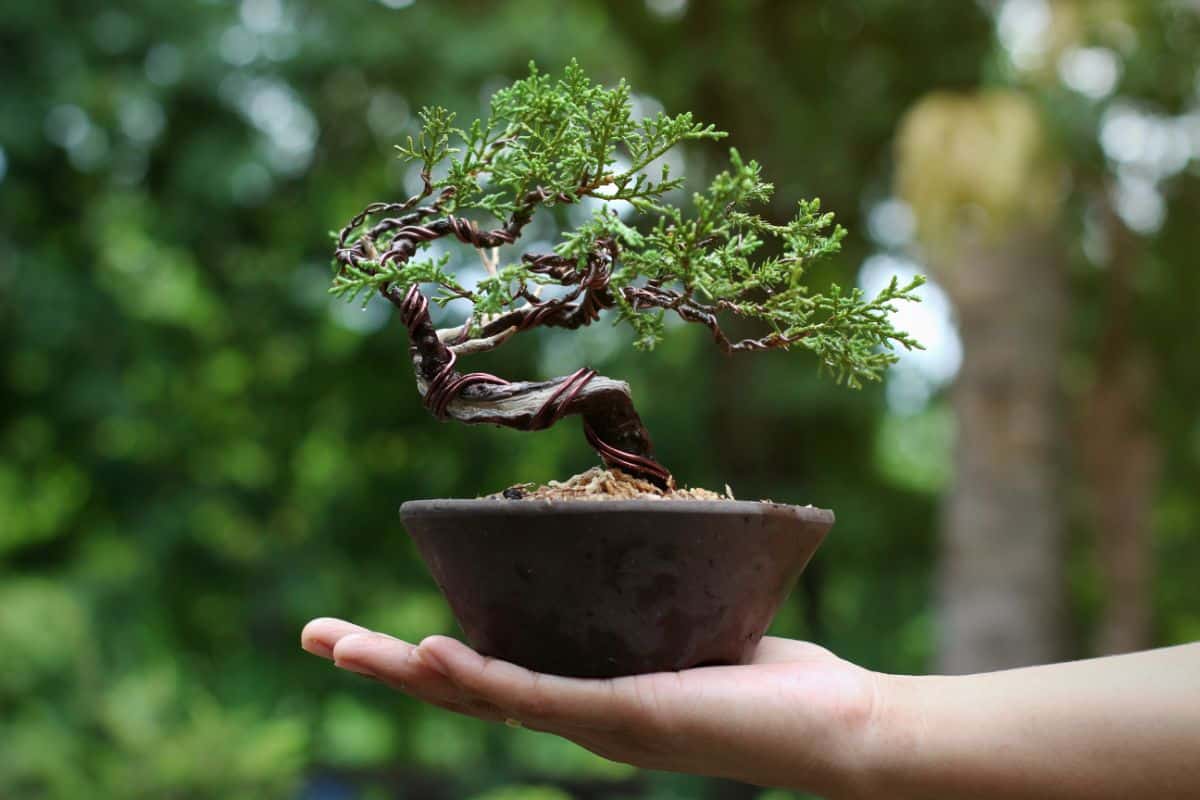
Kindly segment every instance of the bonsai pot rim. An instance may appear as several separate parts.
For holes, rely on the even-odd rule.
[[[666,499],[590,500],[566,499],[561,500],[489,498],[465,499],[448,498],[415,500],[404,502],[399,509],[401,515],[413,513],[423,515],[444,513],[457,515],[476,512],[499,513],[516,515],[529,514],[543,515],[547,513],[599,515],[606,513],[631,513],[664,514],[679,513],[739,516],[786,514],[807,522],[821,523],[832,526],[835,521],[834,511],[812,506],[799,506],[769,501]]]

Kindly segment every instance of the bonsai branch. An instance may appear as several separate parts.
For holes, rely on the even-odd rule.
[[[650,307],[673,311],[683,320],[702,324],[709,328],[715,342],[726,353],[783,349],[811,334],[810,330],[789,335],[776,332],[758,338],[748,338],[737,341],[730,340],[720,325],[717,312],[722,311],[743,315],[738,305],[722,300],[713,305],[707,305],[693,299],[688,292],[679,292],[650,284],[644,287],[625,287],[623,291],[626,299],[633,308],[637,309]]]

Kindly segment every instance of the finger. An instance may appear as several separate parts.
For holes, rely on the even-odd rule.
[[[317,618],[306,624],[301,634],[301,643],[304,650],[320,657],[330,659],[332,655],[334,647],[340,639],[348,635],[365,632],[367,629],[349,622],[334,618]]]
[[[431,636],[422,641],[417,649],[422,660],[432,668],[439,670],[452,682],[469,695],[502,710],[523,723],[552,730],[567,728],[585,728],[599,730],[617,730],[634,722],[639,710],[635,698],[628,692],[620,690],[616,681],[569,678],[536,673],[507,662],[482,656],[458,641],[444,636]]]
[[[447,696],[454,693],[454,687],[447,679],[421,662],[412,644],[386,635],[363,629],[340,638],[332,649],[332,657],[337,667],[382,680],[397,688],[406,689],[410,686],[421,686],[434,694],[440,686],[444,691],[440,693]]]
[[[420,700],[445,709],[492,721],[502,721],[507,717],[495,706],[467,694],[443,674],[425,663],[413,645],[385,634],[367,631],[348,635],[339,640],[333,650],[335,666],[377,679]]]

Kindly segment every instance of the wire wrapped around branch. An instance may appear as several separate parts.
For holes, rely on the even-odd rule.
[[[453,370],[458,357],[451,349],[448,358],[429,381],[428,388],[424,397],[424,404],[437,419],[445,419],[449,402],[469,386],[480,384],[506,385],[510,382],[496,376],[481,372],[458,374]],[[429,320],[428,300],[419,290],[419,286],[413,285],[405,296],[399,310],[402,323],[407,327],[411,338],[416,336],[417,328]]]
[[[539,430],[550,427],[563,416],[568,405],[597,373],[594,369],[582,368],[566,378],[534,415],[529,424],[531,430]]]
[[[632,475],[646,477],[664,489],[673,485],[673,478],[668,470],[656,461],[611,446],[601,440],[592,427],[585,421],[584,426],[585,437],[607,466],[619,468]]]
[[[573,290],[559,298],[547,300],[524,296],[528,304],[490,319],[481,329],[479,336],[485,338],[499,334],[511,328],[522,331],[542,326],[576,329],[590,324],[598,320],[602,311],[613,306],[614,300],[608,289],[616,256],[616,246],[610,239],[597,240],[598,247],[588,258],[587,270],[580,271],[574,260],[553,254],[526,254],[522,257],[532,272],[547,275],[565,286],[574,286]]]
[[[700,323],[709,329],[716,344],[726,353],[783,349],[811,335],[811,331],[805,331],[788,336],[776,331],[758,338],[747,338],[735,342],[728,338],[721,326],[717,314],[718,309],[745,316],[736,304],[721,299],[711,306],[698,302],[687,293],[666,289],[652,283],[645,286],[627,286],[622,289],[622,293],[628,303],[636,310],[647,308],[657,308],[675,312],[683,321]]]
[[[477,248],[495,247],[515,242],[530,219],[536,206],[551,199],[561,202],[572,202],[572,198],[564,193],[554,193],[540,186],[526,194],[521,205],[500,228],[481,230],[475,222],[450,214],[439,220],[428,222],[424,220],[441,212],[443,205],[456,196],[456,187],[449,186],[442,189],[436,201],[430,206],[417,207],[418,203],[433,193],[433,187],[429,174],[422,172],[423,189],[402,203],[371,203],[352,218],[339,234],[335,257],[339,263],[357,267],[363,262],[379,258],[381,263],[392,261],[406,262],[415,252],[420,243],[451,235]],[[377,222],[353,243],[349,242],[351,235],[365,224],[370,217],[385,213],[404,216],[392,216]],[[382,256],[377,255],[378,237],[391,231],[392,235]]]

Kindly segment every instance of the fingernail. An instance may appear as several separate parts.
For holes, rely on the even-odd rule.
[[[355,662],[344,660],[335,661],[335,666],[341,669],[356,673],[374,679],[378,677],[373,671],[366,667]]]

